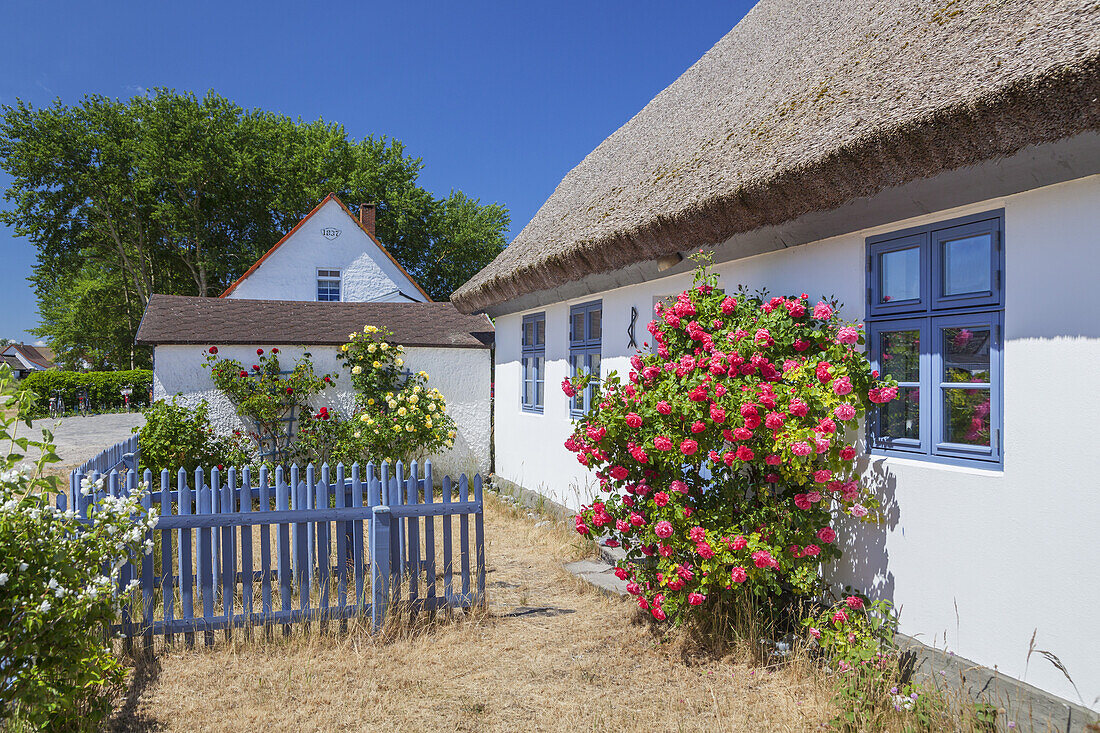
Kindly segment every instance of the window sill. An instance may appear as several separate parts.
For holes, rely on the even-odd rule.
[[[903,455],[896,453],[890,453],[876,449],[864,454],[870,462],[886,461],[885,466],[903,466],[944,471],[990,477],[1003,477],[1004,473],[1003,463],[985,462],[939,456],[933,456],[914,454]]]

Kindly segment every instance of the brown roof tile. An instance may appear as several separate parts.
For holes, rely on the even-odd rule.
[[[347,303],[210,298],[156,294],[151,297],[135,339],[137,344],[191,344],[214,345],[232,344],[339,345],[348,341],[348,334],[369,325],[389,328],[394,334],[393,341],[406,346],[427,346],[465,348],[488,348],[493,340],[493,327],[486,316],[472,316],[459,313],[452,304],[443,302],[403,303],[375,302]]]

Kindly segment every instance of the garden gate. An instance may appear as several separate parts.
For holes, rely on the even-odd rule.
[[[137,470],[73,472],[68,495],[58,496],[58,507],[73,506],[86,521],[94,522],[97,502],[104,497],[142,492],[142,505],[159,509],[157,523],[146,535],[155,551],[123,566],[116,583],[123,609],[118,630],[127,638],[141,636],[147,649],[160,634],[169,642],[179,633],[192,644],[195,632],[204,632],[205,644],[213,644],[215,631],[255,625],[287,624],[314,621],[326,626],[329,621],[370,616],[373,630],[381,629],[391,603],[411,612],[475,607],[485,603],[485,571],[482,478],[443,478],[440,489],[434,487],[430,460],[420,476],[418,464],[355,464],[346,472],[344,466],[267,471],[230,468],[224,475],[217,469],[176,472],[161,471],[158,484],[148,469],[139,483]],[[79,490],[85,476],[98,485],[86,495]]]

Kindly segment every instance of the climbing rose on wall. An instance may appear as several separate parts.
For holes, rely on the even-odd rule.
[[[635,354],[625,383],[613,372],[602,382],[600,398],[564,444],[599,477],[600,500],[582,509],[575,522],[579,533],[605,537],[628,551],[618,569],[640,605],[658,620],[675,619],[691,608],[718,603],[746,590],[757,596],[812,593],[820,587],[820,565],[838,557],[836,515],[869,516],[879,504],[859,483],[853,464],[857,452],[844,438],[872,403],[885,403],[896,396],[896,384],[877,378],[859,347],[865,342],[861,325],[840,322],[835,301],[810,303],[807,295],[784,297],[722,292],[716,276],[701,266],[690,289],[657,306],[649,329],[656,342],[656,353]],[[566,395],[584,388],[591,376],[564,382]]]

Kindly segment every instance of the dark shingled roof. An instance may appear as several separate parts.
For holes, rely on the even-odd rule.
[[[152,345],[185,344],[215,345],[242,344],[304,345],[308,346],[339,345],[346,342],[350,333],[369,325],[388,328],[394,333],[393,341],[402,345],[463,348],[488,348],[493,339],[493,327],[486,315],[463,315],[449,303],[425,302],[354,302],[344,303],[212,298],[155,294],[151,297],[136,336],[136,343]]]
[[[54,352],[49,347],[31,345],[20,343],[12,343],[2,351],[13,350],[18,351],[28,360],[45,369],[49,369],[54,367]]]
[[[1013,155],[1026,147],[1100,129],[1100,3],[1092,0],[764,0],[687,71],[577,165],[504,252],[453,294],[452,300],[462,312],[471,312],[594,274],[725,241],[735,235],[787,222],[940,173]]]

